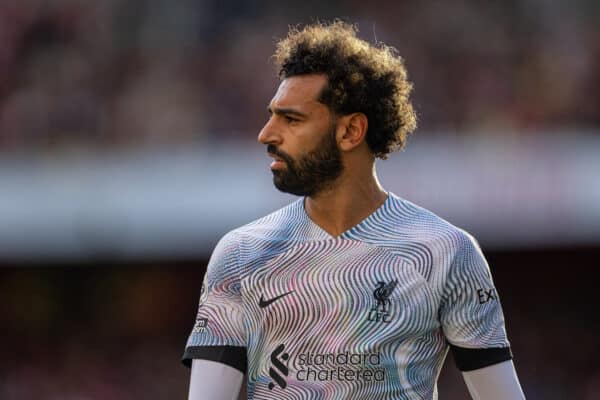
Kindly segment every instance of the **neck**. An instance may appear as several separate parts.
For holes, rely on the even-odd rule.
[[[387,194],[380,185],[373,165],[372,169],[362,175],[356,174],[357,171],[347,171],[328,189],[305,199],[305,209],[310,219],[332,236],[336,237],[364,220],[385,202]]]

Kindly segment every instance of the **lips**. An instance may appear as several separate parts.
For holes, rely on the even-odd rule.
[[[273,161],[284,162],[286,161],[282,158],[273,153],[269,153],[269,156],[275,160]]]
[[[270,144],[267,147],[267,151],[269,158],[270,156],[273,160],[270,166],[272,170],[285,168],[293,164],[292,160],[288,155],[283,152],[280,152],[274,145]]]
[[[285,167],[286,165],[285,161],[284,161],[280,159],[275,159],[270,165],[271,169],[279,169]]]
[[[275,170],[285,168],[287,164],[285,160],[281,157],[274,153],[270,152],[268,154],[272,159],[273,157],[273,161],[270,165],[271,170]]]

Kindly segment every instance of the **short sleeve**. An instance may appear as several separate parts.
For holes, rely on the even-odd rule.
[[[246,355],[243,305],[240,290],[240,272],[238,243],[235,236],[230,233],[221,239],[217,245],[211,257],[202,285],[198,310],[196,321],[187,342],[182,360],[185,365],[190,366],[192,359],[205,359],[225,363],[245,372]]]
[[[440,312],[440,318],[444,334],[451,347],[457,366],[463,371],[473,370],[498,363],[512,358],[506,333],[503,313],[499,297],[492,278],[489,267],[475,239],[466,233],[462,233],[458,241],[458,247],[453,261],[448,272]]]

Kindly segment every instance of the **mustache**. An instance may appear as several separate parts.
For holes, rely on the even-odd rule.
[[[293,164],[293,160],[291,156],[284,152],[276,148],[273,144],[269,144],[268,146],[267,144],[267,152],[272,155],[274,155],[282,159],[287,163],[289,164]]]

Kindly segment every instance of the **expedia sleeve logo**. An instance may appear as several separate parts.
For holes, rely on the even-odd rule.
[[[481,288],[477,290],[477,296],[479,304],[483,304],[487,303],[491,301],[497,301],[497,295],[495,289],[496,288]]]

